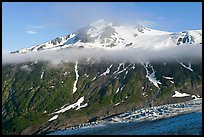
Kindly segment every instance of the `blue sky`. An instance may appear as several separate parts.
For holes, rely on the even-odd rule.
[[[4,52],[6,52],[28,47],[42,43],[60,36],[68,35],[69,33],[89,24],[94,21],[102,18],[108,20],[117,21],[124,25],[128,25],[139,24],[155,29],[166,31],[171,31],[176,32],[185,30],[202,29],[202,2],[126,2],[102,2],[92,2],[88,3],[80,2],[58,2],[3,2],[2,5],[2,48]]]

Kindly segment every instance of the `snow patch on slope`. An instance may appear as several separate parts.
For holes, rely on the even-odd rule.
[[[181,93],[177,91],[175,91],[175,94],[171,97],[184,97],[191,96],[189,94],[185,93]]]
[[[43,70],[40,77],[42,79],[44,75],[44,71],[46,70]]]
[[[88,103],[87,103],[83,105],[80,104],[83,103],[84,99],[84,95],[83,97],[79,98],[77,102],[70,105],[66,107],[64,106],[60,107],[62,108],[56,112],[50,113],[53,114],[63,113],[71,109],[77,108],[74,110],[79,110],[81,108],[88,106]]]
[[[120,87],[118,87],[116,91],[117,94],[120,90]]]
[[[116,73],[119,74],[123,72],[126,71],[131,64],[130,63],[127,67],[122,70]],[[123,64],[123,66],[124,66],[124,65]]]
[[[170,80],[174,78],[172,77],[167,77],[163,76],[163,78]]]
[[[78,80],[79,76],[78,71],[78,62],[76,62],[75,67],[76,80],[75,80],[73,89],[73,93],[75,93],[77,91],[77,87],[76,87]]]
[[[97,78],[95,77],[91,80],[93,81]]]
[[[52,121],[58,118],[58,115],[56,115],[54,116],[47,121]]]
[[[106,75],[110,73],[110,69],[112,68],[113,64],[112,64],[106,69],[107,70],[98,77],[100,77],[104,75]]]
[[[146,73],[146,78],[148,78],[150,82],[151,82],[158,88],[160,88],[158,84],[160,84],[162,83],[158,80],[156,80],[155,73],[156,71],[152,68],[154,67],[150,65],[149,62],[146,62],[144,66],[143,62],[142,65],[143,65],[145,69],[147,74]],[[147,68],[148,68],[148,64],[150,66],[153,72],[150,74]]]
[[[181,62],[177,60],[183,67],[191,71],[193,71],[193,69],[191,67],[191,63],[188,63],[188,67]]]
[[[175,82],[170,80],[170,81],[173,85],[174,83]]]
[[[113,72],[113,74],[117,73],[120,69],[121,66],[123,65],[124,68],[124,63],[120,63],[116,71]]]
[[[118,106],[120,103],[121,102],[117,103],[113,106]]]
[[[84,103],[86,104],[79,106],[74,110],[79,110],[80,109],[88,106],[88,103]]]

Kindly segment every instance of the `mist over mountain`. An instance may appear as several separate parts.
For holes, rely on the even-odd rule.
[[[116,62],[124,62],[139,63],[142,61],[155,61],[159,62],[164,61],[169,61],[169,62],[173,61],[177,59],[183,60],[185,62],[200,60],[201,60],[202,56],[202,46],[194,45],[192,44],[191,46],[185,45],[186,46],[169,47],[164,49],[156,50],[151,49],[149,50],[141,49],[129,48],[114,50],[110,50],[94,48],[90,49],[91,48],[85,48],[81,49],[75,48],[66,49],[55,51],[50,51],[30,52],[22,54],[13,54],[3,53],[2,58],[2,63],[5,64],[10,64],[14,63],[15,64],[27,62],[32,61],[48,61],[54,64],[55,64],[66,61],[72,62],[76,62],[77,60],[84,59],[92,58],[93,59],[99,59],[107,61]]]

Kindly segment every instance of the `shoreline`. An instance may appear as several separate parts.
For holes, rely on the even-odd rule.
[[[152,108],[142,108],[134,111],[130,111],[122,113],[119,113],[114,116],[109,117],[102,120],[98,120],[94,122],[78,124],[78,125],[61,129],[48,131],[45,133],[43,134],[53,134],[51,133],[67,130],[74,130],[80,128],[86,128],[103,125],[103,124],[118,123],[125,123],[136,122],[155,121],[164,119],[178,116],[191,113],[200,112],[202,113],[202,98],[199,98],[191,100],[185,102],[172,104],[168,104],[159,106],[156,106]]]

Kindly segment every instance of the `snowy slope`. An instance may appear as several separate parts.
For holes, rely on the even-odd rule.
[[[33,46],[29,48],[21,49],[11,53],[25,53],[30,51],[53,50],[58,50],[70,47],[85,48],[98,48],[113,49],[134,48],[155,49],[159,49],[172,46],[184,45],[197,44],[202,44],[202,30],[192,30],[180,32],[168,32],[151,29],[140,25],[130,26],[126,26],[118,25],[114,23],[106,21],[102,19],[92,23],[87,26],[76,31],[66,36],[56,38],[56,39],[49,41],[39,45]]]

